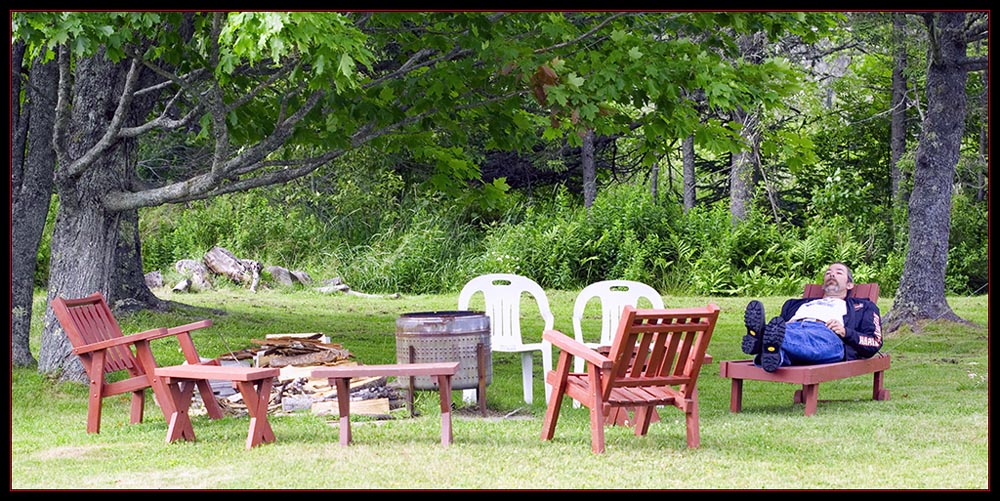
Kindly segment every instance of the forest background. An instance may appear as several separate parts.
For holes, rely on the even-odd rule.
[[[795,295],[832,260],[850,264],[857,282],[876,282],[894,296],[914,245],[947,251],[942,290],[953,295],[982,295],[988,288],[988,76],[984,70],[961,79],[961,126],[955,161],[931,160],[946,183],[915,182],[929,116],[938,111],[929,101],[938,84],[930,75],[942,18],[962,27],[970,60],[985,61],[988,51],[987,12],[948,17],[931,13],[248,13],[184,15],[196,28],[213,26],[215,40],[231,42],[229,60],[215,53],[216,83],[246,89],[282,78],[291,84],[275,94],[248,92],[245,102],[232,97],[220,112],[189,98],[148,103],[148,115],[172,118],[127,136],[125,183],[82,181],[94,156],[61,148],[57,113],[54,155],[60,159],[30,266],[12,263],[16,273],[30,267],[31,286],[74,296],[96,287],[115,299],[124,298],[112,272],[83,272],[95,259],[81,244],[59,235],[60,217],[82,221],[78,198],[91,189],[103,203],[104,225],[120,249],[129,242],[128,215],[133,210],[142,271],[162,271],[169,281],[181,278],[173,265],[179,259],[198,259],[213,246],[223,246],[241,258],[306,272],[317,280],[336,277],[363,292],[416,294],[453,292],[481,273],[510,272],[530,276],[546,288],[572,290],[603,279],[638,279],[667,294],[724,296]],[[94,58],[94,46],[125,61],[142,59],[122,39],[179,21],[167,15],[37,14],[13,19],[33,71],[55,60],[62,33],[74,32],[78,57]],[[913,239],[911,218],[917,189],[946,190],[945,227],[926,225],[934,238]],[[335,67],[333,99],[319,116],[306,108],[324,62]],[[342,54],[302,54],[308,26],[334,29]],[[67,369],[69,350],[53,346],[41,369]],[[162,40],[142,46],[182,69]],[[168,191],[220,172],[202,191]],[[504,30],[523,30],[534,51],[517,47]],[[184,80],[167,75],[161,62],[161,78],[189,91]],[[280,119],[310,119],[282,132]],[[103,234],[77,223],[75,236]],[[267,143],[279,145],[263,154],[254,149]],[[481,70],[480,65],[507,60],[508,64]],[[116,88],[131,85],[123,70]],[[46,333],[59,329],[46,314]],[[134,31],[101,28],[123,23]],[[220,171],[220,150],[231,156]],[[352,103],[347,88],[362,91]],[[247,181],[249,172],[269,182]]]

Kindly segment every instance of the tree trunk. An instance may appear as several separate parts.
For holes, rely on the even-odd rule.
[[[900,283],[891,312],[885,320],[889,333],[905,323],[917,328],[918,321],[939,319],[962,321],[948,306],[945,295],[945,282],[950,224],[950,213],[953,182],[965,120],[967,70],[960,64],[965,60],[964,13],[944,12],[932,14],[934,22],[928,24],[931,31],[927,77],[927,94],[928,108],[924,119],[917,149],[913,188],[909,203],[909,231],[908,248]]]
[[[894,61],[892,75],[891,117],[890,137],[891,187],[891,194],[894,208],[901,209],[906,200],[902,189],[903,183],[903,175],[899,168],[898,162],[906,150],[906,96],[907,81],[904,73],[907,65],[907,58],[904,29],[905,23],[904,19],[905,15],[901,13],[894,13],[892,17],[893,21],[893,29]]]
[[[119,212],[119,239],[115,249],[115,266],[112,277],[110,297],[119,298],[115,311],[122,312],[131,310],[152,309],[158,311],[166,311],[171,303],[155,296],[146,282],[142,267],[141,246],[138,211],[134,210]],[[134,159],[130,157],[128,165],[134,165]]]
[[[683,179],[683,210],[685,214],[696,205],[696,196],[695,160],[694,139],[694,135],[690,134],[683,140],[682,147]]]
[[[132,181],[135,149],[134,139],[121,139],[78,176],[67,176],[60,172],[56,173],[56,187],[60,202],[52,238],[48,300],[58,296],[79,297],[101,291],[114,309],[121,299],[145,299],[151,295],[142,278],[137,233],[137,210],[107,211],[101,198],[110,191],[129,189]],[[73,133],[73,139],[67,147],[70,160],[78,158],[105,134],[118,102],[128,65],[112,63],[100,55],[76,62],[71,122],[68,127]],[[50,308],[46,310],[38,369],[43,373],[58,374],[61,380],[86,381],[86,374]]]
[[[745,140],[747,149],[733,155],[731,162],[730,183],[730,207],[731,221],[734,225],[746,219],[752,197],[754,174],[757,167],[757,157],[756,153],[759,141],[759,134],[756,113],[746,113],[741,110],[737,115],[737,119],[743,123],[743,127],[740,133]]]
[[[55,62],[42,63],[41,57],[35,59],[29,70],[24,102],[20,103],[22,52],[15,51],[12,61],[12,121],[11,162],[12,174],[11,197],[11,362],[14,367],[30,366],[36,362],[30,350],[30,326],[33,308],[34,278],[37,267],[38,251],[49,209],[53,185],[53,174],[56,161],[52,141],[58,72]]]
[[[740,107],[734,114],[735,120],[742,123],[740,134],[747,148],[733,156],[731,164],[730,181],[730,203],[731,223],[735,225],[746,219],[755,185],[754,177],[759,167],[759,143],[760,139],[759,122],[760,116],[755,111],[746,111],[746,107]],[[760,64],[764,58],[767,38],[763,31],[738,37],[738,44],[741,58],[752,64]]]
[[[989,80],[988,72],[982,72],[982,78],[984,86],[982,110],[983,108],[983,117],[980,121],[980,135],[978,155],[981,164],[987,167],[978,169],[977,174],[977,183],[975,201],[986,201],[986,190],[987,182],[986,175],[988,168],[987,155],[989,146],[989,114],[988,110]]]
[[[654,162],[651,166],[650,179],[650,193],[652,202],[655,206],[659,204],[659,181],[660,167],[659,162]]]
[[[584,204],[587,209],[591,207],[596,197],[596,169],[594,161],[594,131],[589,129],[584,137],[581,152]]]

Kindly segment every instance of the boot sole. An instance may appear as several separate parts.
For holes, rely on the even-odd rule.
[[[785,326],[782,317],[776,317],[764,328],[763,340],[761,352],[761,366],[767,372],[773,372],[779,368],[781,364],[781,356],[780,349],[785,333]]]
[[[765,318],[764,307],[760,301],[754,300],[747,305],[745,313],[745,325],[748,333],[743,336],[741,347],[744,354],[755,355],[761,352],[761,338],[765,329]]]

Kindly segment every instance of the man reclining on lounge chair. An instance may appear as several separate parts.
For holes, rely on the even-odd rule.
[[[880,321],[880,312],[876,304],[866,298],[849,297],[848,293],[854,286],[851,270],[844,264],[837,262],[830,265],[824,274],[823,284],[824,294],[822,298],[792,298],[783,304],[780,316],[773,317],[765,326],[764,304],[756,300],[750,302],[745,309],[745,325],[748,330],[742,340],[742,349],[745,354],[755,355],[754,364],[771,373],[782,366],[822,364],[871,357],[880,351],[883,342]]]

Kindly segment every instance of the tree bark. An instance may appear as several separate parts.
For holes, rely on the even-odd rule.
[[[694,143],[694,135],[690,134],[683,140],[682,145],[683,181],[683,210],[685,214],[695,206],[696,200],[695,156]]]
[[[740,111],[737,115],[737,119],[743,123],[743,128],[740,132],[746,143],[747,149],[733,155],[731,162],[730,183],[730,206],[731,222],[735,225],[746,219],[751,201],[754,182],[754,175],[758,165],[756,153],[758,149],[759,141],[758,118],[756,113],[747,113]]]
[[[596,169],[594,159],[594,130],[588,129],[586,134],[583,139],[583,143],[581,151],[584,203],[585,208],[589,209],[596,198]]]
[[[989,78],[987,72],[982,72],[982,77],[984,88],[981,108],[983,117],[980,121],[980,132],[978,156],[981,164],[987,167],[978,169],[977,174],[977,182],[975,199],[978,201],[985,201],[987,196],[986,190],[987,182],[986,175],[988,167],[987,156],[989,145],[989,114],[988,110]]]
[[[650,175],[650,192],[652,203],[657,206],[660,203],[659,188],[659,183],[660,165],[658,161],[651,164]]]
[[[929,42],[929,65],[927,73],[927,111],[922,126],[916,157],[913,188],[909,203],[909,227],[908,248],[899,287],[891,310],[885,320],[888,332],[893,332],[905,323],[917,328],[920,320],[937,320],[964,321],[951,310],[944,295],[950,224],[950,213],[953,183],[965,121],[967,69],[962,66],[966,56],[966,42],[964,33],[965,13],[942,12],[928,15]]]
[[[27,75],[25,99],[21,104],[20,99],[24,45],[18,42],[12,57],[12,120],[11,163],[12,173],[11,196],[11,362],[14,367],[30,366],[36,362],[30,350],[30,329],[33,307],[34,277],[37,267],[38,251],[49,209],[53,186],[53,174],[56,160],[52,145],[58,69],[54,62],[43,63],[40,56],[33,61]]]
[[[893,21],[893,44],[894,48],[892,80],[890,143],[891,181],[891,193],[894,208],[901,208],[906,202],[902,188],[904,179],[898,164],[906,149],[906,95],[907,81],[904,73],[907,65],[907,56],[904,33],[905,15],[901,13],[894,13],[892,17]]]
[[[731,164],[730,181],[730,206],[731,222],[734,226],[746,219],[751,201],[755,183],[754,177],[759,167],[759,143],[760,139],[759,122],[760,115],[741,106],[734,114],[735,120],[742,123],[740,134],[743,138],[746,148],[733,156]],[[763,59],[766,46],[766,37],[763,32],[740,36],[738,42],[741,58],[753,64],[759,64]]]

